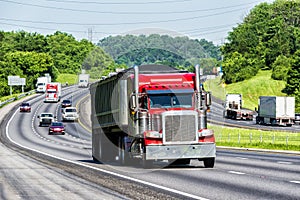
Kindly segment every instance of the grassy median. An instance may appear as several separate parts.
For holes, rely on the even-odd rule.
[[[257,148],[264,149],[281,150],[285,150],[300,151],[300,133],[285,132],[279,131],[267,131],[247,129],[237,128],[233,128],[221,126],[211,125],[210,123],[209,128],[214,130],[215,134],[216,142],[217,146],[241,147],[244,148]]]

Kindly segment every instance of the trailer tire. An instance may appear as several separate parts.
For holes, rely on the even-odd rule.
[[[213,168],[215,163],[215,158],[214,157],[212,158],[207,158],[203,159],[204,167],[207,168]]]

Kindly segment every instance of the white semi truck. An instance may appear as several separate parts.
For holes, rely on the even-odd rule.
[[[78,87],[82,87],[85,88],[89,86],[89,74],[79,74]]]
[[[276,125],[287,126],[291,126],[294,124],[295,112],[295,97],[270,96],[260,96],[259,100],[258,111],[258,115],[256,118],[256,124],[263,124]]]
[[[225,104],[224,117],[227,118],[231,119],[235,119],[239,120],[240,119],[249,120],[253,120],[253,111],[250,111],[252,110],[242,108],[242,95],[240,94],[227,94],[226,97]]]
[[[36,85],[36,92],[39,93],[45,93],[46,89],[47,82],[48,83],[52,82],[51,81],[51,76],[46,76],[42,77],[38,77]]]

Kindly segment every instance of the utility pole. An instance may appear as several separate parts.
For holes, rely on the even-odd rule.
[[[93,32],[92,28],[88,28],[88,39],[91,43],[93,40]]]

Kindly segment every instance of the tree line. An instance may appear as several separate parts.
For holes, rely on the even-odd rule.
[[[219,47],[214,45],[212,42],[209,42],[204,39],[199,40],[195,39],[191,39],[185,36],[181,37],[172,37],[168,35],[151,34],[149,35],[139,35],[109,36],[99,41],[97,45],[104,49],[108,53],[112,56],[116,63],[123,64],[129,66],[154,63],[169,65],[190,70],[192,70],[192,66],[196,64],[200,64],[206,74],[212,73],[214,68],[220,65],[221,57],[221,53]]]
[[[46,36],[36,33],[29,33],[24,31],[12,32],[8,32],[0,31],[0,96],[4,96],[9,95],[10,90],[8,84],[7,76],[13,75],[17,75],[22,78],[26,78],[26,82],[25,91],[34,89],[37,78],[48,72],[51,76],[53,81],[55,81],[59,73],[64,73],[77,74],[81,72],[81,69],[91,70],[91,65],[96,74],[98,68],[106,69],[108,66],[112,66],[114,63],[111,57],[101,49],[87,40],[85,39],[78,41],[70,34],[64,33],[58,31],[51,35],[46,35]],[[20,92],[21,88],[19,87],[13,87],[14,93]]]
[[[147,63],[157,63],[169,65],[189,70],[193,70],[191,65],[200,64],[206,73],[211,73],[213,68],[220,65],[220,48],[205,40],[192,40],[186,37],[177,37],[173,38],[169,36],[153,34],[149,36],[136,36],[130,35],[114,37],[110,36],[99,41],[97,45],[93,44],[85,39],[78,41],[70,34],[58,31],[51,35],[43,35],[36,33],[31,33],[23,31],[11,32],[0,31],[0,83],[2,87],[0,89],[0,96],[5,96],[9,94],[9,89],[7,76],[16,75],[26,79],[25,91],[34,89],[37,78],[48,72],[54,82],[60,73],[79,74],[83,68],[91,75],[91,78],[98,79],[104,76],[118,68],[127,68],[134,64],[138,65]],[[21,87],[13,87],[13,92],[17,93],[21,91]]]
[[[300,108],[300,25],[300,0],[294,0],[290,1],[282,0],[276,0],[272,3],[262,3],[253,8],[245,18],[243,22],[233,29],[228,36],[228,41],[221,48],[224,59],[222,64],[224,73],[223,80],[227,83],[234,83],[248,79],[256,75],[259,70],[272,70],[272,79],[286,81],[286,87],[281,91],[288,95],[295,96],[297,105],[296,107]]]

